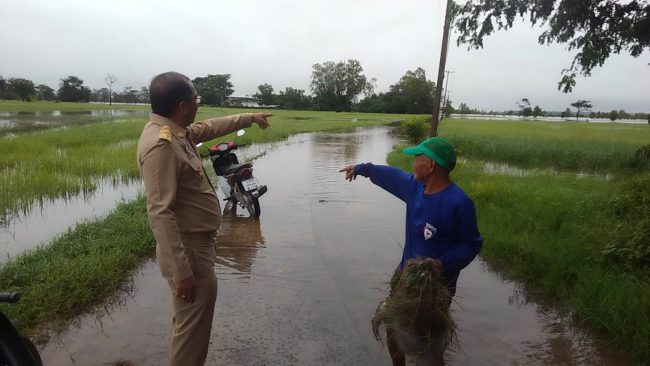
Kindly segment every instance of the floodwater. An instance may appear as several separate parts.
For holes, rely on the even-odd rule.
[[[370,161],[382,164],[396,139],[385,127],[346,133],[300,134],[255,161],[255,174],[270,190],[261,199],[262,216],[259,221],[242,216],[226,216],[219,233],[216,270],[219,281],[219,291],[207,365],[390,365],[388,352],[373,338],[370,322],[377,305],[385,296],[385,285],[401,256],[405,207],[400,201],[361,177],[349,184],[337,170],[347,164]],[[527,301],[516,284],[505,282],[478,259],[461,273],[457,295],[452,310],[460,329],[461,352],[447,352],[448,365],[631,365],[574,327],[567,318]],[[171,318],[171,294],[154,261],[148,261],[135,276],[131,292],[93,314],[82,317],[71,328],[42,347],[43,360],[50,365],[104,365],[127,360],[136,365],[165,365]]]
[[[61,111],[52,111],[44,112],[40,111],[28,112],[0,112],[0,135],[10,133],[14,133],[39,129],[43,129],[76,125],[80,125],[105,121],[119,119],[145,118],[149,115],[149,110],[107,109],[99,110]]]
[[[127,183],[114,183],[109,180],[98,181],[96,189],[70,197],[45,200],[39,203],[35,203],[28,209],[15,213],[10,217],[5,217],[0,228],[0,264],[24,252],[35,248],[40,245],[45,245],[54,238],[80,222],[100,218],[112,211],[119,202],[133,200],[141,190],[142,185],[139,181]]]
[[[600,123],[632,124],[642,125],[648,123],[648,120],[638,119],[618,119],[614,121],[608,118],[597,118],[581,117],[577,119],[573,117],[545,116],[531,117],[524,117],[516,115],[498,115],[476,114],[451,114],[449,118],[456,119],[486,120],[523,121],[534,121],[557,122]]]

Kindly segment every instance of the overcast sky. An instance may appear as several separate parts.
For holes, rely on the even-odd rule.
[[[0,0],[0,74],[4,77],[22,77],[57,88],[59,79],[69,75],[79,76],[91,89],[104,87],[103,77],[109,72],[119,78],[114,88],[147,86],[152,76],[170,70],[178,71],[192,78],[209,74],[231,74],[236,96],[255,93],[258,84],[269,83],[278,91],[288,87],[303,89],[308,93],[312,64],[351,59],[359,60],[367,77],[377,79],[377,91],[385,91],[407,71],[422,67],[430,80],[436,80],[444,15],[444,5],[441,0],[204,0],[104,0]],[[454,71],[449,80],[449,88],[454,105],[464,102],[473,107],[490,110],[517,109],[515,102],[525,97],[545,110],[564,110],[571,102],[581,99],[591,100],[595,110],[624,109],[631,112],[650,112],[650,52],[636,59],[628,55],[614,55],[589,78],[580,78],[572,94],[563,94],[556,89],[562,69],[569,66],[573,57],[562,45],[548,47],[537,45],[537,36],[542,30],[521,22],[514,30],[498,33],[486,39],[484,49],[468,51],[465,46],[456,47],[453,35],[446,68]]]

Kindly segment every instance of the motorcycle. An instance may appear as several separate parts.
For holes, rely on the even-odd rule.
[[[257,180],[253,175],[253,171],[252,164],[248,163],[240,164],[236,155],[233,151],[245,145],[236,143],[237,138],[234,141],[222,142],[209,148],[209,155],[215,172],[219,180],[219,184],[226,198],[223,200],[227,201],[224,212],[229,212],[235,214],[238,205],[249,212],[250,217],[259,218],[261,211],[259,202],[259,198],[267,191],[267,185],[260,185]],[[245,131],[242,129],[237,132],[237,137],[244,135]]]
[[[28,338],[21,335],[16,329],[13,323],[0,311],[0,365],[19,366],[42,366],[43,364],[40,356],[34,344]],[[19,301],[20,297],[18,293],[0,293],[0,302],[15,303]]]

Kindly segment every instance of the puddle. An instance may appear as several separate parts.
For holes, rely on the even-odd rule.
[[[261,149],[267,153],[255,160],[255,174],[270,190],[260,199],[262,214],[259,221],[241,217],[225,216],[218,238],[216,271],[219,281],[219,291],[207,364],[272,365],[391,365],[388,353],[374,338],[369,324],[377,305],[385,296],[385,285],[401,257],[405,208],[402,202],[360,177],[353,183],[346,182],[337,169],[356,162],[384,163],[386,155],[397,141],[387,127],[345,133],[296,134],[287,142],[256,147],[241,154],[258,155]],[[461,273],[456,301],[452,306],[453,314],[459,325],[462,353],[447,352],[448,365],[633,365],[616,356],[573,326],[570,321],[533,303],[527,303],[515,284],[505,282],[477,259]],[[129,360],[138,365],[160,365],[166,363],[168,333],[171,322],[171,297],[155,263],[148,261],[134,279],[134,290],[113,308],[83,317],[64,334],[41,348],[46,365],[102,365],[120,360]]]

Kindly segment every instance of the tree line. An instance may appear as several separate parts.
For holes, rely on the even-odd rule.
[[[519,110],[491,111],[468,107],[466,103],[460,103],[459,108],[455,109],[451,108],[452,113],[465,114],[494,115],[518,116],[526,118],[530,117],[534,118],[548,116],[554,117],[569,118],[575,117],[577,121],[580,116],[591,118],[609,119],[613,121],[621,119],[627,119],[648,120],[650,117],[650,113],[629,113],[622,109],[618,110],[604,111],[592,111],[593,106],[589,100],[579,100],[569,104],[575,109],[575,113],[569,106],[562,112],[546,111],[536,105],[532,108],[529,98],[523,98],[514,104],[518,105]]]
[[[408,71],[384,92],[375,93],[376,79],[366,77],[359,61],[351,59],[346,61],[329,61],[313,65],[310,83],[311,94],[307,94],[303,89],[288,87],[276,93],[274,87],[267,83],[260,84],[251,98],[262,107],[277,107],[296,110],[349,111],[380,113],[390,113],[427,114],[432,113],[435,88],[434,82],[428,79],[424,70],[420,67]],[[35,100],[73,102],[85,102],[145,104],[149,103],[149,91],[147,87],[134,88],[130,86],[124,87],[122,91],[113,91],[113,85],[117,80],[116,76],[107,73],[105,79],[106,87],[90,90],[78,76],[70,76],[60,79],[57,91],[44,84],[35,85],[31,80],[16,78],[5,79],[0,75],[0,99],[15,99],[25,101]],[[191,80],[202,97],[202,104],[212,106],[242,106],[241,99],[230,98],[234,92],[230,74],[209,74]],[[499,112],[473,109],[462,103],[456,109],[447,96],[442,103],[444,116],[454,113],[464,114],[515,115],[534,118],[558,113],[544,111],[538,104],[533,107],[528,97],[516,102],[518,109]],[[576,109],[575,115],[569,108],[559,114],[560,118],[574,116],[578,119],[582,115],[590,118],[631,119],[648,119],[648,113],[629,114],[623,110],[613,110],[609,112],[591,112],[591,101],[579,100],[570,105]]]
[[[410,70],[386,92],[374,93],[376,79],[365,76],[360,62],[356,60],[338,61],[329,61],[313,65],[310,83],[310,94],[302,89],[291,87],[276,92],[273,86],[267,83],[260,84],[256,92],[251,97],[258,101],[260,106],[305,110],[378,112],[379,113],[431,113],[435,87],[433,82],[427,79],[423,69]],[[13,78],[5,79],[0,75],[0,99],[13,99],[25,101],[37,100],[70,102],[131,103],[149,103],[149,92],[147,87],[135,88],[128,86],[121,91],[112,90],[117,77],[108,74],[105,79],[107,87],[90,90],[78,76],[70,76],[60,79],[57,91],[44,84],[35,85],[33,81],[21,78]],[[235,106],[239,104],[238,99],[230,98],[235,90],[229,74],[211,74],[204,76],[196,77],[192,81],[202,98],[202,104],[212,106]]]

